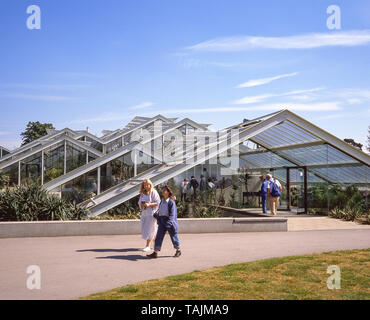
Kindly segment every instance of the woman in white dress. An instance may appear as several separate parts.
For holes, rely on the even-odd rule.
[[[160,201],[160,197],[158,193],[154,188],[152,183],[149,179],[145,179],[141,184],[139,201],[139,205],[141,212],[141,222],[142,236],[145,241],[146,239],[146,245],[143,251],[150,251],[150,243],[155,239],[157,231],[157,220],[153,217],[153,213],[158,209]]]

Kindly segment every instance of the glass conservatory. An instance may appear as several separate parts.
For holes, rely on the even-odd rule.
[[[136,117],[122,129],[104,131],[102,136],[98,137],[86,131],[74,131],[67,128],[62,130],[49,130],[47,135],[11,152],[1,147],[0,170],[3,185],[19,185],[28,181],[37,181],[48,191],[60,197],[75,201],[88,208],[93,215],[98,215],[119,206],[137,196],[142,179],[149,178],[157,186],[167,183],[174,188],[177,198],[181,199],[181,184],[185,178],[195,177],[199,184],[198,192],[190,196],[206,205],[251,209],[260,207],[259,191],[261,186],[259,177],[268,173],[279,180],[283,187],[278,209],[285,212],[302,213],[325,213],[338,206],[361,202],[366,208],[370,186],[370,156],[309,122],[288,110],[282,110],[217,131],[209,130],[210,124],[199,123],[187,118],[180,120],[159,115],[152,117]]]

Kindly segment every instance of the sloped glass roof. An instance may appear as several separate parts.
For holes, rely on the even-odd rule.
[[[258,168],[262,168],[283,167],[287,167],[294,166],[295,164],[287,160],[272,152],[268,151],[263,151],[261,152],[254,153],[243,155],[242,154],[241,159],[246,161],[248,167],[255,169]]]
[[[325,164],[323,165],[332,164],[345,164],[357,162],[353,158],[347,155],[342,152],[331,146],[326,144],[310,146],[305,147],[295,148],[283,150],[279,150],[279,154],[281,154],[290,158],[294,158],[298,162],[303,165],[316,165]]]
[[[306,143],[311,143],[320,141],[322,140],[310,133],[301,128],[289,121],[285,121],[280,124],[266,130],[254,136],[252,140],[261,145],[268,148],[276,148],[289,146]]]

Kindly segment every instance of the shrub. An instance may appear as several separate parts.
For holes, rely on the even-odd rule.
[[[74,203],[71,203],[57,198],[49,194],[37,183],[28,182],[23,185],[12,188],[7,188],[3,191],[0,191],[0,221],[36,221],[59,220],[79,220],[84,219],[87,215],[86,209],[80,208]]]
[[[141,215],[139,207],[137,203],[138,203],[138,196],[125,202],[114,208],[107,211],[105,214],[98,217],[93,218],[93,217],[90,219],[109,219],[107,220],[116,219],[140,219],[140,215]]]
[[[9,185],[10,180],[9,176],[5,174],[5,172],[0,171],[0,189],[1,189]]]
[[[195,205],[193,209],[193,217],[198,218],[208,218],[219,217],[220,215],[220,210],[215,207],[206,207],[199,205]]]
[[[346,221],[358,221],[360,222],[369,224],[370,222],[370,216],[368,212],[367,213],[362,211],[362,209],[357,207],[353,208],[351,206],[347,205],[345,208],[341,208],[337,207],[331,210],[329,214],[329,216],[334,218],[341,219],[342,219]]]

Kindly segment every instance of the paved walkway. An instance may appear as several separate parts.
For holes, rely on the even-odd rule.
[[[311,230],[331,230],[354,229],[366,229],[370,230],[370,225],[365,225],[354,222],[346,221],[341,220],[332,218],[325,216],[298,216],[288,217],[287,215],[288,221],[288,231]]]
[[[370,228],[344,230],[320,230],[264,233],[193,234],[180,235],[184,254],[179,258],[171,258],[174,251],[171,247],[169,239],[166,235],[161,257],[155,260],[148,260],[138,248],[144,243],[139,236],[96,236],[74,237],[0,239],[0,299],[71,299],[141,281],[229,264],[273,257],[324,252],[337,250],[370,248]],[[41,290],[30,290],[26,288],[27,277],[26,270],[29,265],[38,265],[41,269]]]

